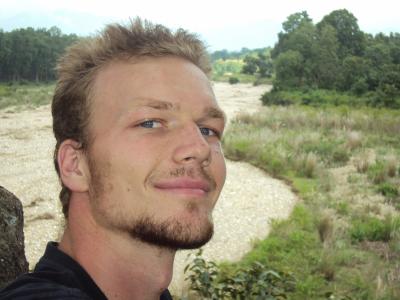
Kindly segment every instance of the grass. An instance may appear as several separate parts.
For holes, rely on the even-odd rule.
[[[300,105],[285,107],[266,107],[254,115],[242,115],[234,120],[223,141],[225,154],[229,159],[246,161],[270,173],[291,183],[303,200],[301,204],[297,205],[289,219],[281,222],[274,222],[269,237],[256,243],[253,249],[240,262],[220,265],[222,269],[240,268],[258,261],[279,272],[290,273],[296,278],[296,288],[287,294],[288,299],[400,299],[400,202],[399,197],[400,173],[400,111],[384,109],[362,108],[350,108],[343,106],[318,108]]]
[[[21,84],[6,84],[2,83],[4,84],[0,84],[0,109],[12,107],[19,109],[29,109],[33,108],[50,103],[53,94],[54,88],[54,84],[37,84],[33,83]]]

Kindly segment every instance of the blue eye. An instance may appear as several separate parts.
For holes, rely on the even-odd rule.
[[[218,134],[213,130],[209,128],[203,127],[201,127],[199,128],[202,135],[209,136],[218,136]]]
[[[161,122],[154,120],[147,120],[143,122],[138,125],[145,128],[157,128],[162,126]]]

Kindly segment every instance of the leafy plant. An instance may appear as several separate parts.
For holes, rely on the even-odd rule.
[[[245,267],[241,267],[232,271],[222,271],[215,262],[205,260],[201,256],[203,250],[199,250],[196,254],[193,262],[187,265],[184,271],[189,275],[184,279],[190,282],[190,290],[193,291],[203,299],[268,299],[272,300],[277,299],[287,299],[287,291],[293,291],[296,283],[294,277],[289,274],[280,273],[269,269],[263,264],[259,262],[255,262],[249,266]]]
[[[239,83],[239,79],[236,77],[230,77],[229,80],[230,85],[231,84],[235,84]]]
[[[350,234],[352,241],[357,242],[366,241],[381,241],[386,242],[390,241],[394,233],[400,229],[400,218],[396,218],[392,219],[391,215],[382,220],[375,217],[367,217],[359,219],[354,220],[352,226],[350,230]]]
[[[384,196],[390,199],[397,197],[399,194],[399,192],[398,187],[390,183],[386,182],[384,182],[377,187],[377,192],[381,193]]]

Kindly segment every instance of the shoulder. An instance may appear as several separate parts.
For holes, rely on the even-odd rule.
[[[52,281],[45,278],[36,277],[31,274],[25,274],[20,277],[15,281],[0,291],[0,299],[4,300],[9,299],[19,299],[23,300],[38,299],[91,299],[80,290],[76,288],[70,287],[57,282]]]

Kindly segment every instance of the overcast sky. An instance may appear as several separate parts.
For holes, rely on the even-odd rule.
[[[288,15],[305,9],[316,24],[323,16],[334,10],[345,8],[354,14],[361,29],[367,33],[389,32],[400,32],[400,1],[390,0],[371,1],[341,0],[277,0],[273,1],[261,0],[244,0],[240,1],[230,0],[188,0],[184,1],[174,0],[155,1],[147,0],[114,0],[110,1],[90,0],[0,0],[0,28],[7,31],[17,28],[30,26],[35,28],[57,26],[65,33],[76,33],[80,35],[92,34],[101,29],[105,24],[116,21],[125,22],[131,17],[139,16],[175,29],[181,27],[197,33],[209,46],[210,50],[228,49],[233,50],[239,50],[243,47],[254,48],[273,46],[277,39],[277,34],[281,29],[281,25]]]

